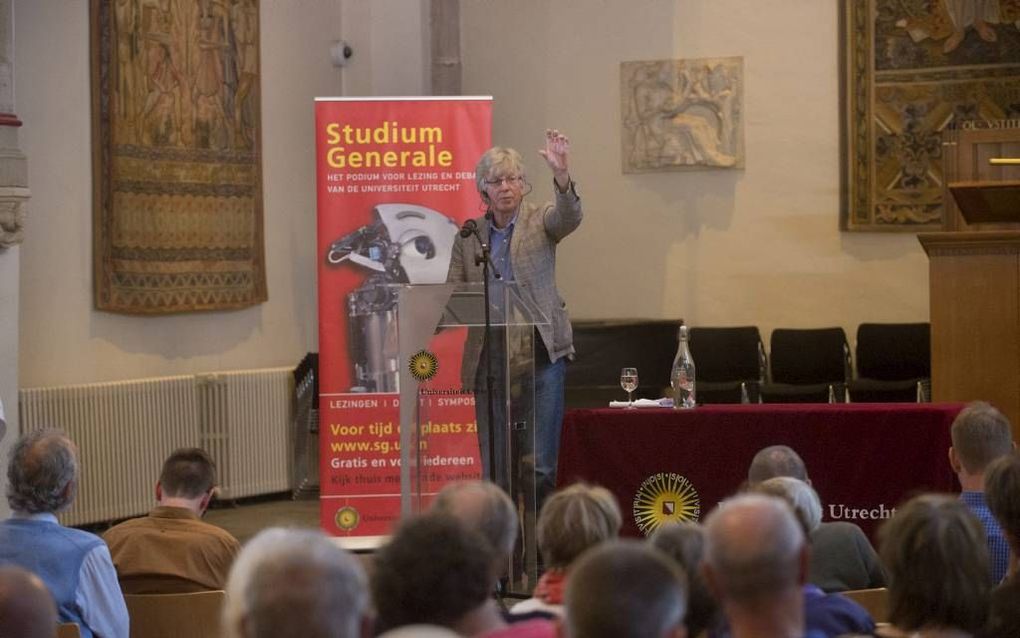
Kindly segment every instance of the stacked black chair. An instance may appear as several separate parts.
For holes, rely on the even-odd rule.
[[[930,323],[863,323],[858,326],[856,348],[857,378],[850,382],[848,389],[850,400],[856,402],[906,402],[927,401],[931,372]]]
[[[690,348],[696,369],[696,396],[698,404],[729,404],[747,402],[758,403],[761,386],[765,379],[766,363],[765,352],[759,329],[755,326],[735,327],[691,327],[690,332]]]
[[[771,382],[763,386],[761,393],[762,403],[794,403],[845,402],[846,386],[851,373],[850,351],[845,332],[841,327],[812,329],[774,329],[770,339],[770,372]]]
[[[634,393],[634,398],[659,398],[668,386],[671,367],[678,343],[677,338],[678,322],[663,320],[593,321],[573,321],[573,341],[577,358],[567,366],[565,385],[565,404],[568,409],[607,407],[611,400],[625,400],[627,395],[620,387],[620,373],[622,367],[637,367],[639,374],[639,387]]]

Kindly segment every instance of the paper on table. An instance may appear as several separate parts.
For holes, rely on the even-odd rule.
[[[660,399],[641,399],[635,400],[632,404],[626,401],[610,401],[609,408],[626,408],[631,405],[635,408],[650,408],[673,407],[673,398],[662,398]]]

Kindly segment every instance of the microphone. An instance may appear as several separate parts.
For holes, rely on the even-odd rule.
[[[468,219],[463,225],[459,232],[460,237],[466,238],[476,233],[477,227],[477,223],[472,219]]]

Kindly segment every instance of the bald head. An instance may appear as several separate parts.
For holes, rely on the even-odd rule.
[[[748,470],[748,483],[756,484],[775,477],[791,477],[809,483],[806,467],[800,456],[790,447],[783,445],[777,445],[764,448],[755,455]]]
[[[53,600],[47,588],[37,576],[22,568],[8,565],[0,568],[0,636],[16,636],[20,638],[53,638],[56,632],[57,620],[57,611]]]
[[[778,498],[755,494],[746,494],[723,501],[708,517],[705,524],[706,543],[705,554],[706,575],[720,598],[737,603],[754,603],[799,587],[801,583],[806,555],[804,534],[789,505]]]
[[[489,481],[465,481],[448,484],[440,491],[432,506],[433,510],[453,517],[472,529],[481,533],[491,545],[497,561],[502,561],[512,553],[517,537],[518,517],[512,501],[502,488]]]

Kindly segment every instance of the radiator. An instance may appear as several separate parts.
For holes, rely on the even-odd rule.
[[[234,499],[290,490],[290,465],[292,457],[291,429],[293,394],[293,368],[278,368],[265,370],[222,373],[198,376],[199,400],[199,421],[202,438],[201,447],[210,452],[217,464],[221,498]]]
[[[21,428],[23,432],[49,427],[63,428],[80,450],[80,483],[74,504],[59,516],[65,525],[89,525],[143,514],[155,504],[155,484],[165,459],[175,448],[197,446],[207,450],[217,464],[220,497],[231,499],[290,490],[289,480],[292,379],[291,367],[169,377],[57,387],[22,389],[19,394]]]

